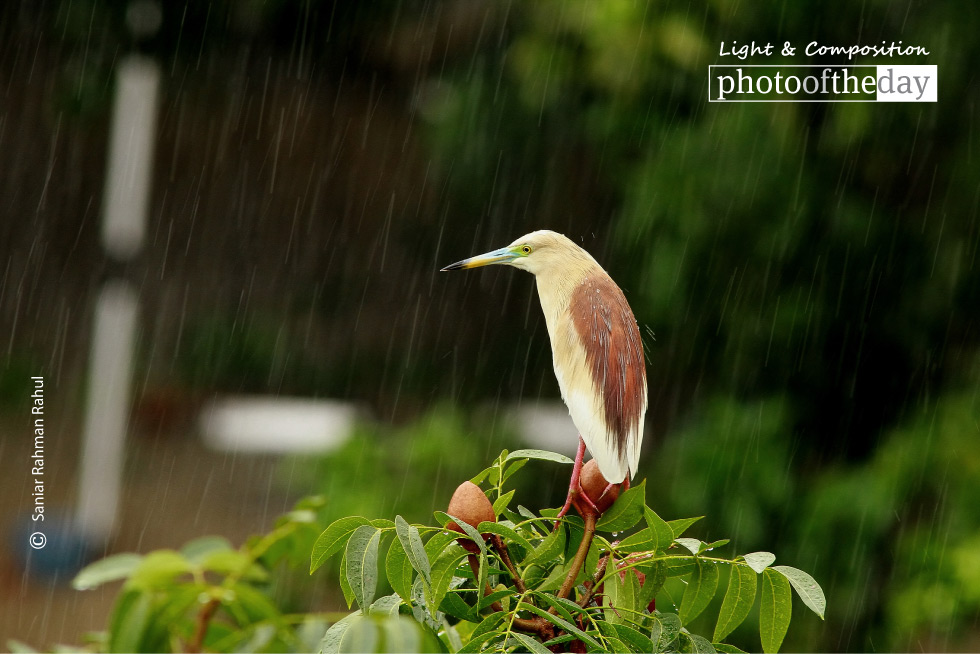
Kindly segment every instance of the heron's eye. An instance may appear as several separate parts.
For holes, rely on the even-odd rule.
[[[520,249],[522,250],[521,251],[524,255],[528,255],[532,252],[532,248],[528,245],[523,245]]]

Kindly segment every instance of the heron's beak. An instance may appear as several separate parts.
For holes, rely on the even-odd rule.
[[[495,264],[504,264],[509,263],[518,257],[508,248],[503,248],[472,257],[449,265],[441,269],[441,271],[447,271],[472,268]]]

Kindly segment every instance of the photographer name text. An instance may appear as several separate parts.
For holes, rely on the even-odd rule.
[[[31,517],[34,522],[44,522],[44,494],[45,490],[44,473],[44,449],[45,445],[44,428],[44,377],[32,377],[34,388],[31,397],[32,402],[31,413],[33,420],[33,446],[34,450],[31,456],[31,472],[33,479],[33,513]]]

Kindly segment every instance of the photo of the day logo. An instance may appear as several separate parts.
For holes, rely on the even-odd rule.
[[[709,65],[709,101],[714,102],[937,102],[937,65],[760,65]]]
[[[721,42],[719,57],[734,57],[742,63],[709,65],[709,102],[938,102],[938,66],[931,65],[890,63],[884,64],[770,64],[744,63],[749,58],[781,56],[793,57],[798,49],[790,42],[784,42],[781,51],[776,51],[771,43],[757,46],[756,41],[738,46],[735,40],[728,44]],[[929,52],[920,46],[882,41],[880,45],[824,46],[814,40],[801,49],[807,57],[821,56],[846,57],[850,62],[856,57],[889,59],[906,56],[927,56]]]

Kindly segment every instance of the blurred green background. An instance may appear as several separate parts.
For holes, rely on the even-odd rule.
[[[563,232],[594,254],[623,288],[645,335],[651,395],[642,468],[651,505],[665,518],[707,514],[705,540],[732,537],[737,551],[766,548],[817,577],[829,597],[826,623],[804,616],[790,629],[786,650],[977,650],[980,646],[980,88],[980,13],[972,2],[757,3],[538,0],[534,2],[257,0],[164,3],[158,35],[137,43],[126,30],[124,1],[6,2],[0,12],[0,361],[1,456],[15,456],[12,426],[23,412],[27,377],[41,373],[55,385],[67,443],[77,442],[92,306],[98,283],[112,271],[139,285],[143,310],[133,427],[135,448],[184,447],[199,402],[217,393],[264,393],[342,398],[368,406],[378,420],[326,459],[276,462],[273,478],[287,480],[288,494],[326,492],[330,517],[360,512],[422,520],[515,436],[498,422],[499,409],[513,401],[557,398],[548,341],[530,276],[499,269],[440,276],[438,267],[544,227]],[[708,64],[738,62],[718,57],[720,42],[796,44],[798,55],[771,63],[848,63],[803,56],[805,44],[843,45],[903,41],[931,54],[888,61],[938,65],[939,102],[932,104],[708,104]],[[148,248],[138,261],[121,266],[104,259],[98,229],[114,65],[133,48],[159,59],[163,82]],[[565,480],[548,468],[521,501],[557,504]]]

